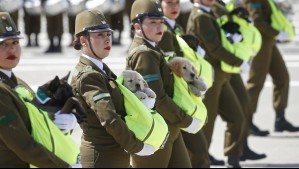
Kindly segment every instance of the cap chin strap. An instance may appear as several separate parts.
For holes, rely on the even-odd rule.
[[[141,19],[139,18],[138,17],[138,22],[142,31],[143,36],[146,40],[151,41],[153,41],[149,39],[144,32],[142,25]]]
[[[94,51],[91,43],[90,36],[89,32],[87,30],[87,38],[90,45],[89,46],[90,49],[94,55],[95,56],[97,56],[95,57],[101,60],[103,59],[99,57]]]

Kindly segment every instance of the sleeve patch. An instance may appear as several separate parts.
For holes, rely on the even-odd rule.
[[[110,98],[110,96],[111,98],[110,93],[103,93],[99,94],[93,97],[93,100],[95,103],[105,98]]]
[[[252,10],[256,10],[261,9],[261,4],[259,3],[251,3],[250,6],[251,11]]]
[[[16,119],[16,114],[14,113],[10,113],[2,116],[0,116],[0,128],[8,124],[14,120]]]
[[[149,83],[149,82],[156,81],[160,79],[158,74],[153,74],[149,75],[143,76],[144,80]]]

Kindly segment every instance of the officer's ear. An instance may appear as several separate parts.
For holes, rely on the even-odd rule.
[[[81,45],[82,43],[82,46],[86,46],[88,41],[86,37],[84,36],[80,36],[79,40],[80,38],[80,41]]]
[[[136,32],[141,33],[142,33],[141,25],[138,23],[134,23],[133,26]]]

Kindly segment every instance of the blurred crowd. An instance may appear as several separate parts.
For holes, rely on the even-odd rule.
[[[130,13],[130,9],[132,4],[134,0],[62,0],[0,0],[0,12],[9,12],[16,24],[18,24],[19,19],[23,20],[24,24],[24,29],[18,28],[24,31],[27,41],[26,47],[39,47],[40,45],[38,36],[39,36],[43,22],[41,22],[43,16],[46,18],[46,30],[48,37],[49,41],[49,45],[45,53],[58,53],[62,52],[62,47],[61,43],[64,30],[68,30],[68,31],[73,38],[75,27],[75,18],[78,13],[86,9],[90,9],[95,7],[99,9],[104,12],[107,20],[114,31],[113,36],[113,45],[121,45],[121,36],[124,29],[124,16]],[[64,24],[64,17],[67,16],[67,24]],[[20,10],[24,11],[22,16]],[[68,46],[72,46],[72,42]],[[64,28],[65,25],[69,28]],[[19,27],[20,25],[15,25]]]

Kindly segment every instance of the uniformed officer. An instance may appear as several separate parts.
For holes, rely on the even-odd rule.
[[[121,45],[121,39],[122,33],[124,29],[124,9],[116,13],[106,14],[106,17],[109,24],[114,31],[112,37],[112,44],[115,45]]]
[[[33,45],[33,46],[38,47],[39,46],[38,37],[39,32],[40,34],[41,28],[41,13],[34,14],[28,13],[26,9],[24,8],[24,22],[25,28],[24,26],[25,33],[27,36],[27,45],[25,46],[30,47]],[[34,34],[34,45],[32,44],[32,42],[31,35]]]
[[[102,12],[95,10],[87,10],[79,13],[76,17],[74,48],[82,52],[79,62],[76,66],[71,83],[74,93],[83,105],[87,113],[86,119],[80,125],[83,131],[81,146],[81,158],[82,166],[87,168],[91,167],[100,168],[104,167],[108,168],[113,167],[130,168],[130,154],[134,153],[139,156],[143,156],[150,155],[154,152],[150,145],[145,144],[136,138],[133,132],[129,130],[124,120],[126,113],[124,106],[124,97],[115,83],[116,76],[102,60],[109,55],[112,46],[111,35],[111,30]]]
[[[21,52],[19,41],[22,38],[11,17],[7,12],[0,12],[0,91],[0,105],[1,109],[0,114],[0,145],[1,149],[0,154],[0,163],[1,167],[27,168],[31,165],[42,168],[75,167],[81,166],[74,164],[71,166],[54,154],[54,152],[50,151],[38,142],[37,142],[32,134],[33,130],[40,130],[33,127],[28,108],[22,101],[16,91],[16,87],[21,85],[34,96],[35,94],[25,82],[15,76],[12,70],[17,66],[20,60]],[[63,125],[64,127],[68,126],[70,127],[64,128],[69,131],[75,127],[68,124],[73,124],[77,121],[74,115],[63,115],[64,123],[57,126]],[[56,114],[55,118],[61,118],[62,116]]]
[[[61,53],[62,51],[62,46],[61,44],[63,32],[64,32],[63,27],[63,13],[58,13],[60,14],[52,15],[48,15],[46,14],[47,32],[49,41],[50,43],[48,49],[44,52],[47,53]],[[48,0],[42,0],[42,4],[44,5]]]
[[[184,34],[184,30],[176,21],[176,20],[180,14],[180,0],[160,0],[164,16],[165,22],[164,22],[166,29],[162,37],[161,41],[158,42],[158,47],[162,49],[167,55],[174,56],[183,57],[183,49],[181,49],[176,38],[177,31],[182,35]],[[190,134],[186,132],[182,131],[182,135],[189,153],[191,160],[193,168],[209,168],[210,164],[209,163],[208,149],[208,145],[205,137],[202,130],[195,134]]]
[[[131,18],[130,14],[131,16],[131,10],[132,4],[133,4],[135,0],[126,0],[125,9],[125,13],[127,16],[129,20],[129,23],[131,21],[130,16]],[[130,32],[130,36],[133,40],[134,34],[134,32],[130,31],[129,34]]]
[[[285,32],[276,30],[271,26],[271,15],[272,13],[270,5],[268,1],[260,0],[243,0],[244,4],[246,8],[250,13],[250,15],[254,21],[255,26],[258,28],[262,35],[262,39],[263,41],[261,50],[253,60],[251,67],[250,72],[249,78],[247,82],[247,87],[252,103],[250,112],[255,113],[257,109],[258,100],[265,81],[268,74],[272,77],[272,79],[274,86],[273,105],[276,112],[275,124],[274,127],[276,132],[280,132],[284,131],[295,132],[299,131],[299,127],[295,127],[289,122],[285,118],[285,109],[287,108],[289,89],[289,74],[286,65],[276,44],[276,39],[281,40],[288,39],[288,36]]]
[[[245,87],[241,74],[232,74],[231,76],[230,83],[232,87],[232,88],[235,92],[239,101],[243,111],[242,112],[245,118],[244,122],[245,122],[244,128],[244,132],[242,140],[242,144],[244,145],[243,155],[242,153],[241,159],[242,161],[249,160],[257,160],[265,158],[267,156],[264,154],[260,154],[256,153],[250,149],[248,143],[248,139],[252,117],[252,115],[249,110],[250,110],[250,98],[248,93]],[[212,10],[216,17],[219,18],[226,15],[231,17],[231,15],[226,9],[224,5],[224,4],[217,2],[216,1],[212,8]],[[220,107],[221,111],[230,111],[230,104],[220,103]]]
[[[127,59],[127,69],[131,69],[140,73],[147,82],[149,86],[157,95],[155,108],[163,117],[168,125],[170,133],[169,137],[165,145],[164,149],[159,150],[153,155],[146,157],[142,157],[132,156],[132,167],[148,167],[153,168],[157,167],[162,168],[180,168],[182,167],[187,168],[192,167],[188,152],[183,140],[180,130],[185,127],[188,132],[196,131],[200,122],[188,115],[177,106],[172,99],[174,90],[174,81],[173,76],[165,60],[166,55],[164,53],[157,45],[157,44],[162,38],[164,31],[164,21],[161,7],[158,1],[150,0],[135,0],[132,6],[131,17],[131,25],[135,32],[135,35],[132,43],[129,49],[129,55]]]
[[[231,74],[221,71],[220,62],[223,61],[231,65],[240,66],[243,72],[249,71],[249,64],[241,59],[238,58],[233,54],[227,51],[222,45],[221,41],[220,28],[217,23],[216,18],[211,9],[215,2],[215,0],[194,0],[194,7],[191,12],[187,26],[187,33],[196,36],[200,42],[201,46],[205,49],[206,53],[205,59],[214,67],[215,73],[215,80],[212,87],[207,92],[205,96],[204,102],[207,108],[209,120],[203,130],[210,146],[215,122],[218,113],[227,123],[227,128],[225,132],[225,145],[224,150],[225,156],[228,156],[228,163],[229,167],[240,167],[239,161],[243,151],[243,144],[242,140],[244,132],[245,118],[242,112],[243,111],[239,101],[230,83]],[[229,106],[229,111],[220,111],[221,105],[225,105]]]

